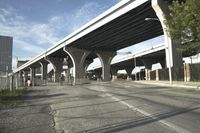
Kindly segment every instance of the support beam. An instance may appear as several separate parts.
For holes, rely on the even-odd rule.
[[[46,82],[47,80],[47,69],[48,63],[46,62],[39,62],[41,66],[40,70],[41,68],[41,80]]]
[[[190,64],[184,64],[184,80],[185,82],[189,82],[191,79],[191,72],[190,74],[191,71]]]
[[[19,76],[20,74],[19,73],[15,73],[14,76],[15,82],[15,86],[17,90],[19,87],[19,81],[20,77]]]
[[[157,69],[156,72],[156,81],[159,81],[160,79],[160,74],[159,76],[160,72],[159,74],[159,69]]]
[[[93,64],[93,59],[86,59],[84,63],[84,68],[85,72],[86,72],[88,67],[92,62]]]
[[[118,69],[116,68],[111,68],[112,80],[113,81],[117,80],[117,75]]]
[[[11,92],[12,90],[13,92],[13,75],[10,75],[9,77],[10,81],[9,84],[10,82],[10,87],[9,87]]]
[[[63,58],[53,57],[48,57],[44,60],[46,60],[52,64],[53,65],[54,73],[54,82],[59,82],[59,80],[61,76],[61,74],[63,70],[62,65],[63,67]],[[43,68],[44,66],[43,73],[43,74],[48,73],[46,71],[48,70],[44,67],[48,67],[44,65]],[[44,76],[46,75],[42,75]],[[44,78],[46,77],[42,77]]]
[[[97,51],[96,53],[97,55],[100,59],[102,66],[102,75],[103,81],[109,81],[111,80],[111,76],[110,73],[111,73],[110,69],[110,65],[113,58],[116,54],[117,53],[113,51],[111,52]]]
[[[35,86],[35,75],[36,73],[35,72],[36,68],[34,67],[29,67],[30,69],[30,79],[32,82],[32,86]]]
[[[165,16],[169,16],[169,6],[166,1],[162,0],[151,0],[152,6],[156,14],[159,19],[162,26],[165,38],[165,43],[166,47],[165,51],[166,55],[166,62],[167,66],[169,69],[169,80],[171,85],[172,83],[172,71],[171,67],[175,67],[180,68],[180,67],[183,63],[182,62],[182,56],[181,52],[177,50],[180,45],[175,41],[171,39],[166,30],[167,28],[166,24],[164,23],[165,19]]]
[[[90,53],[90,51],[82,49],[80,49],[69,47],[64,47],[63,50],[65,52],[69,55],[73,63],[73,68],[74,66],[73,72],[74,82],[73,80],[73,85],[78,84],[83,84],[81,83],[85,82],[86,77],[86,73],[84,64],[87,57]]]
[[[151,75],[150,74],[153,62],[152,63],[152,59],[141,59],[145,67],[145,74],[146,80],[151,80],[150,76],[151,78]]]
[[[150,74],[151,70],[147,68],[145,70],[145,74],[146,80],[151,80],[150,76],[152,76]]]
[[[28,71],[27,70],[23,70],[23,82],[25,87],[28,79]]]
[[[23,71],[19,71],[18,77],[19,79],[18,85],[21,86],[23,86]]]
[[[133,68],[129,68],[131,67],[125,69],[127,73],[127,80],[131,80],[131,76],[132,74]]]

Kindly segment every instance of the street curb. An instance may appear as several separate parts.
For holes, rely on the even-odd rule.
[[[133,82],[144,84],[156,85],[160,86],[164,86],[167,87],[165,86],[170,87],[174,87],[181,88],[179,87],[186,88],[191,88],[196,90],[200,90],[200,86],[199,85],[195,86],[187,85],[173,84],[172,85],[165,83],[159,83],[145,82],[139,81],[135,81]]]

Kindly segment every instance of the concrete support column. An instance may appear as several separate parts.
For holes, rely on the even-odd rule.
[[[65,70],[65,83],[66,81],[69,85],[70,79],[70,68],[68,67],[69,68]]]
[[[190,64],[184,64],[184,80],[185,82],[189,82],[191,79],[190,68]]]
[[[10,82],[10,87],[9,87],[11,92],[12,90],[13,92],[13,75],[10,75],[9,77],[10,81],[9,84]]]
[[[74,78],[73,85],[77,84],[75,83],[82,84],[86,77],[86,73],[85,68],[87,66],[84,66],[85,62],[85,61],[87,57],[90,53],[90,51],[82,49],[80,49],[69,47],[64,47],[63,50],[64,51],[69,55],[72,60],[74,69],[73,70],[73,76]]]
[[[127,73],[127,80],[132,80],[131,77],[131,73],[132,75],[133,68],[127,68],[125,69]]]
[[[146,80],[151,80],[150,75],[151,70],[147,68],[146,67],[145,72]]]
[[[59,82],[61,75],[61,74],[63,70],[62,65],[63,67],[63,58],[53,57],[49,57],[45,59],[53,65],[54,73],[54,82]],[[44,69],[43,73],[44,75],[42,76],[46,76],[45,75],[47,69],[45,67],[48,67],[44,65],[44,68],[43,71]],[[42,77],[44,78],[46,77]]]
[[[25,87],[28,79],[28,71],[24,70],[23,73],[23,83]]]
[[[178,47],[180,47],[179,42],[177,42],[171,39],[166,30],[167,28],[167,27],[164,21],[166,16],[169,16],[169,3],[168,5],[167,1],[161,0],[151,0],[152,6],[156,14],[159,19],[163,29],[165,40],[166,50],[165,48],[166,61],[166,65],[169,69],[169,80],[171,85],[172,83],[172,71],[171,67],[175,67],[179,68],[181,67],[183,63],[182,62],[182,54],[179,50],[178,52]]]
[[[156,72],[156,81],[159,81],[160,80],[159,73],[159,69],[157,69]]]
[[[93,59],[89,59],[85,60],[84,65],[84,69],[86,73],[88,67],[92,62],[93,64]]]
[[[18,83],[18,86],[23,86],[23,72],[21,71],[19,71],[18,76],[19,81],[18,79],[19,82]]]
[[[116,68],[111,68],[112,80],[113,81],[117,80],[117,75],[118,69]]]
[[[100,51],[96,52],[96,53],[100,59],[102,66],[102,75],[103,81],[110,81],[111,79],[111,77],[110,72],[111,74],[110,68],[110,64],[113,58],[116,54],[116,52],[109,52]]]
[[[35,69],[37,68],[33,67],[30,67],[30,79],[32,82],[32,86],[35,86]]]
[[[151,60],[149,59],[142,59],[142,61],[145,67],[145,72],[146,80],[151,80],[150,75],[152,64]]]
[[[15,86],[17,90],[19,87],[19,76],[20,74],[19,73],[15,73],[14,77],[15,79]]]
[[[39,62],[41,66],[41,80],[45,82],[46,84],[47,78],[47,69],[48,63],[46,62]]]

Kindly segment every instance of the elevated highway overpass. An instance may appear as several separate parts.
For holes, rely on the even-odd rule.
[[[164,68],[166,67],[165,44],[164,43],[159,45],[153,46],[150,48],[148,48],[140,52],[135,53],[131,53],[115,59],[115,58],[112,60],[111,65],[111,73],[113,77],[111,78],[116,79],[118,69],[119,70],[126,70],[128,76],[130,77],[131,75],[131,73],[136,66],[145,66],[146,72],[146,77],[150,76],[148,75],[147,75],[151,69],[152,65],[156,63],[160,63],[163,69]],[[102,72],[102,68],[101,64],[98,64],[88,69],[87,71],[94,72],[98,75],[96,76],[101,76]]]
[[[42,76],[41,80],[46,80],[47,76],[47,64],[49,63],[53,64],[55,81],[59,81],[59,78],[63,69],[63,63],[67,58],[67,65],[73,68],[74,85],[78,80],[79,81],[85,77],[85,68],[92,62],[94,58],[99,57],[101,61],[102,65],[102,72],[103,80],[106,81],[110,80],[110,64],[113,58],[116,54],[116,51],[121,49],[158,36],[163,35],[165,36],[165,44],[164,55],[165,53],[167,67],[171,68],[172,66],[179,65],[182,59],[176,49],[176,44],[167,35],[165,28],[164,20],[165,16],[169,14],[168,10],[168,6],[171,2],[171,0],[123,0],[88,23],[76,31],[66,37],[44,52],[32,59],[28,62],[13,71],[13,76],[23,78],[24,83],[27,79],[27,76],[24,76],[30,71],[31,75],[31,79],[34,80],[35,74],[35,68],[41,67],[42,72]],[[160,21],[145,21],[145,19],[150,17]]]

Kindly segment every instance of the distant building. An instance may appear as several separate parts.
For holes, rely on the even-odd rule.
[[[0,76],[5,75],[7,71],[8,73],[12,71],[12,56],[13,42],[13,38],[11,37],[4,36],[0,36]]]
[[[28,62],[30,60],[18,60],[17,63],[17,68]]]

